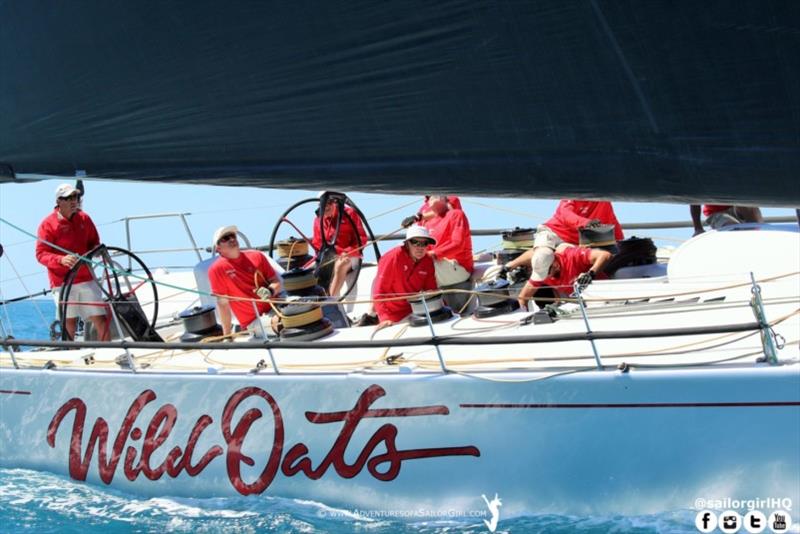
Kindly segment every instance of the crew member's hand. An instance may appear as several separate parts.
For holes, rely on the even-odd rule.
[[[499,271],[496,276],[496,279],[507,279],[508,274],[508,270],[506,266],[504,264]]]
[[[78,261],[78,257],[74,255],[65,255],[61,257],[60,262],[63,265],[69,268],[72,268]]]
[[[590,284],[594,278],[594,272],[590,270],[579,275],[576,280],[581,290],[582,290]]]
[[[586,223],[585,228],[595,228],[601,225],[601,222],[597,219],[591,219]]]
[[[375,327],[375,331],[377,331],[395,324],[395,322],[391,320],[385,320],[381,322]]]
[[[404,218],[401,223],[401,227],[406,228],[421,220],[421,214],[418,213],[411,216]]]
[[[257,296],[263,301],[267,301],[274,295],[269,287],[260,287],[255,290]]]

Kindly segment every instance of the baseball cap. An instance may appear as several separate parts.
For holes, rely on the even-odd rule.
[[[76,187],[71,184],[67,183],[63,183],[58,186],[55,191],[55,196],[56,200],[70,196],[74,193],[78,193],[80,196],[80,191]]]
[[[220,238],[228,234],[232,234],[236,235],[238,232],[238,228],[234,225],[224,226],[219,228],[214,232],[213,236],[213,240],[212,242],[214,246],[216,246]]]
[[[554,258],[554,250],[545,246],[535,247],[532,260],[531,261],[532,269],[531,280],[535,282],[542,281],[547,277]]]

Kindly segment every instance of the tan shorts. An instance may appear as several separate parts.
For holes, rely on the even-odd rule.
[[[470,273],[455,260],[445,258],[434,261],[437,285],[441,288],[463,282],[470,278]]]
[[[103,296],[95,281],[88,281],[72,285],[68,296],[69,304],[67,307],[67,319],[80,317],[85,320],[95,316],[105,316],[107,311],[107,307],[98,303],[103,303]],[[52,290],[53,297],[56,304],[57,316],[60,316],[60,297],[63,287],[59,287]],[[75,304],[84,302],[92,304]]]
[[[563,242],[563,241],[558,235],[545,225],[541,224],[537,228],[534,238],[534,248],[544,246],[548,247],[555,250],[557,246]]]

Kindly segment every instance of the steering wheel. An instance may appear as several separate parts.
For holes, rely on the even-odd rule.
[[[320,285],[327,286],[332,276],[333,260],[336,254],[335,247],[342,224],[350,225],[356,238],[359,249],[364,246],[357,230],[356,222],[344,208],[348,205],[355,211],[363,226],[372,244],[376,259],[380,259],[380,252],[373,233],[366,218],[360,210],[351,199],[342,193],[325,191],[316,198],[307,198],[299,201],[290,206],[280,217],[273,228],[269,243],[269,254],[272,259],[275,248],[275,240],[281,225],[287,224],[300,234],[313,249],[312,240],[305,236],[297,225],[291,221],[288,215],[304,204],[318,203],[318,214],[324,213],[324,208],[329,199],[335,202],[338,209],[333,233],[330,239],[326,238],[323,223],[323,216],[318,216],[319,231],[323,241],[320,251],[315,249],[315,259]],[[337,301],[343,301],[350,293],[357,283],[363,262],[361,256],[354,271],[355,275],[353,282],[349,284],[346,292],[339,297]],[[327,282],[323,284],[322,277],[327,277]]]
[[[136,297],[143,307],[152,306],[149,322],[150,329],[154,331],[159,307],[157,286],[149,269],[136,255],[125,249],[100,244],[84,256],[94,263],[89,263],[81,258],[67,273],[59,301],[60,318],[65,321],[70,304],[69,297],[76,276],[81,266],[86,266],[92,274],[94,283],[99,287],[105,301],[111,303]],[[69,341],[69,334],[64,327],[61,333],[62,340]],[[121,265],[127,256],[128,268]],[[141,275],[134,276],[133,271],[139,271]]]

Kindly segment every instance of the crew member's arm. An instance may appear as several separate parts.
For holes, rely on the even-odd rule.
[[[38,237],[35,248],[35,254],[37,261],[55,274],[63,278],[69,270],[77,261],[77,257],[73,255],[64,253],[46,244],[44,241],[53,242],[55,235],[51,232],[43,224],[38,228],[37,237]]]
[[[232,312],[229,300],[227,298],[217,297],[217,309],[218,309],[224,335],[230,335],[232,328]]]
[[[579,215],[575,212],[573,201],[569,200],[563,200],[559,205],[557,211],[558,216],[569,226],[577,229],[586,226],[591,219],[586,218]]]
[[[530,279],[523,287],[518,295],[518,304],[522,310],[527,310],[529,300],[533,297],[537,290],[539,286],[534,286]]]
[[[612,258],[612,254],[606,250],[598,249],[591,249],[590,258],[589,258],[592,263],[590,270],[591,273],[592,271],[595,275],[601,272],[605,266],[610,260]]]
[[[705,232],[701,221],[701,205],[696,204],[692,204],[690,207],[690,212],[694,229],[694,236]]]

